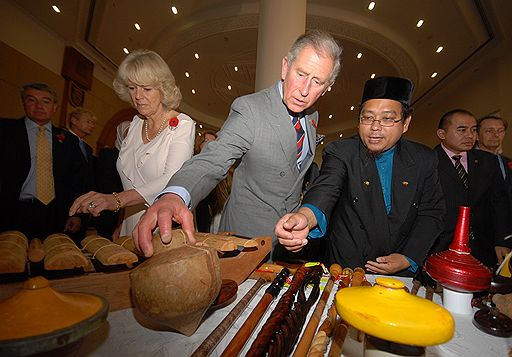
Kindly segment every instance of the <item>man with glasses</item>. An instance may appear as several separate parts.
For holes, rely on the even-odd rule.
[[[330,264],[335,262],[348,267],[364,266],[369,272],[381,274],[413,275],[422,264],[430,248],[442,230],[442,220],[445,210],[444,202],[436,168],[437,162],[435,153],[428,147],[408,140],[402,137],[410,125],[412,110],[410,106],[413,84],[407,79],[392,77],[380,77],[366,81],[359,116],[359,135],[333,142],[326,147],[320,174],[306,194],[302,205],[298,212],[284,215],[277,224],[275,231],[280,243],[289,251],[300,251],[308,242],[308,237],[312,239],[326,236],[328,240],[325,261]]]

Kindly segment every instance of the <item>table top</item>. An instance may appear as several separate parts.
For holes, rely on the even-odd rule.
[[[197,331],[190,337],[174,332],[154,330],[141,325],[137,310],[131,309],[110,312],[106,323],[100,328],[85,338],[78,352],[78,356],[110,356],[114,355],[133,356],[190,356],[195,350],[255,283],[255,280],[249,279],[239,286],[236,300],[226,307],[207,314]],[[507,356],[512,348],[512,338],[504,338],[492,336],[477,329],[472,322],[473,314],[466,315],[452,314],[455,321],[455,334],[450,342],[440,345],[427,347],[426,356],[437,356],[478,357]],[[252,300],[249,305],[218,344],[210,356],[220,356],[235,334],[262,297],[266,288],[264,285]],[[343,356],[350,357],[363,356],[363,344],[357,341],[357,332],[350,328],[343,347]],[[275,298],[242,351],[241,356],[249,348],[257,333],[279,300]],[[410,288],[412,284],[411,278],[399,278]],[[433,301],[442,305],[441,297],[435,293]],[[425,297],[425,290],[422,286],[418,292],[418,296]],[[334,294],[332,293],[325,310],[331,305]],[[377,276],[369,275],[368,280],[373,283]]]

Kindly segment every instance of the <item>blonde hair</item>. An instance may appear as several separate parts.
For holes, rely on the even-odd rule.
[[[120,65],[115,79],[113,83],[114,88],[118,96],[123,100],[128,102],[132,102],[128,88],[128,81],[140,85],[151,85],[156,87],[160,92],[162,96],[162,103],[166,109],[174,109],[178,108],[182,98],[181,92],[177,86],[173,75],[168,65],[156,52],[147,50],[139,49],[129,54]]]

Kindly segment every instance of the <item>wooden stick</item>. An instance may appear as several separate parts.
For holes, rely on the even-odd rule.
[[[242,326],[232,339],[224,351],[221,356],[237,356],[245,345],[249,337],[274,298],[277,297],[286,279],[289,274],[289,270],[284,267],[278,275],[267,289],[264,295],[257,305],[253,310]]]
[[[330,338],[333,334],[336,323],[337,314],[335,306],[335,300],[333,300],[327,314],[327,316],[322,323],[320,327],[311,344],[308,354],[309,357],[324,357]],[[352,269],[348,268],[344,268],[335,293],[339,290],[350,286],[351,281],[353,273]]]
[[[314,336],[318,326],[327,302],[333,287],[335,281],[342,272],[342,267],[337,264],[333,264],[330,268],[330,277],[326,285],[319,301],[307,325],[297,346],[293,355],[295,357],[305,357],[309,349]]]
[[[231,327],[245,309],[264,283],[268,282],[268,279],[260,278],[229,313],[209,335],[197,349],[193,352],[192,357],[204,357],[209,356]]]
[[[348,330],[348,326],[341,317],[337,316],[334,330],[333,335],[333,340],[329,352],[328,357],[337,357],[341,356],[342,351],[344,343]]]

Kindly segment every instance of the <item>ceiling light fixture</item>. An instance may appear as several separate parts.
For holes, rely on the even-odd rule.
[[[135,23],[134,26],[139,32],[141,29],[140,25],[137,23]]]
[[[188,79],[190,77],[189,72],[185,72],[185,75]]]
[[[228,85],[227,88],[229,90],[233,89],[232,88],[231,85]]]
[[[424,20],[421,19],[417,22],[416,27],[419,28],[423,25],[424,21]]]
[[[435,78],[436,77],[438,73],[436,72],[434,72],[431,76],[431,78]]]
[[[439,46],[436,51],[438,53],[439,53],[445,48],[443,46]]]
[[[372,79],[374,79],[376,75],[375,73],[372,73],[370,77]]]
[[[192,94],[196,94],[196,93],[195,89],[193,89],[191,90]]]
[[[234,71],[237,72],[238,71],[238,67],[236,66],[234,66]]]
[[[373,1],[369,3],[368,8],[371,12],[375,7],[375,2]]]
[[[172,5],[171,10],[174,15],[177,15],[178,13],[178,11],[176,7],[174,5],[173,7]]]
[[[195,53],[194,56],[196,59],[199,59],[199,54],[197,53]]]
[[[125,47],[124,46],[123,50],[125,54],[129,54],[129,50]]]
[[[61,12],[59,8],[57,7],[59,6],[53,5],[52,8],[56,13],[60,13]]]
[[[357,59],[360,59],[362,57],[362,53],[360,51],[357,55]]]

